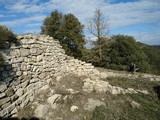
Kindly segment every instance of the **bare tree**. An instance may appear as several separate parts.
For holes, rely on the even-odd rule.
[[[100,9],[96,9],[94,16],[94,17],[89,20],[88,29],[90,33],[96,37],[97,37],[97,42],[96,46],[98,47],[99,53],[99,57],[101,61],[102,59],[102,48],[101,48],[103,43],[105,42],[103,42],[106,37],[108,33],[109,29],[108,19],[106,18],[105,17]]]

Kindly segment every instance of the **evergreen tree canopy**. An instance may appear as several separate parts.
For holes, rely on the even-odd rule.
[[[60,41],[60,43],[65,50],[67,54],[75,57],[76,58],[81,58],[82,56],[82,50],[84,47],[85,42],[84,39],[83,30],[83,26],[76,17],[72,14],[62,15],[64,14],[60,13],[56,10],[55,11],[51,13],[50,17],[48,17],[44,20],[42,28],[42,34],[47,34]]]
[[[108,52],[110,60],[110,65],[115,65],[119,66],[119,69],[122,69],[127,70],[131,67],[129,67],[132,63],[136,65],[139,69],[139,71],[146,72],[148,71],[149,67],[149,66],[148,62],[147,57],[140,47],[139,46],[133,37],[129,36],[119,35],[114,35],[116,36],[112,36],[111,41],[112,39],[111,45]]]

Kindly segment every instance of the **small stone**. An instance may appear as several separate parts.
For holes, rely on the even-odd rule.
[[[140,104],[134,101],[132,101],[131,104],[132,107],[135,108],[139,108],[140,106]]]
[[[41,73],[39,76],[39,78],[43,79],[46,75],[45,73]]]
[[[34,83],[38,81],[40,79],[36,78],[34,78],[30,80],[30,83]]]
[[[103,72],[101,72],[100,75],[101,78],[104,79],[108,77],[107,73]]]
[[[15,108],[15,104],[14,103],[8,107],[7,108],[8,113],[9,113]]]
[[[48,98],[47,100],[50,105],[54,104],[58,98],[59,99],[61,96],[61,94],[54,94],[54,95]]]
[[[10,97],[11,96],[14,94],[14,91],[12,87],[8,88],[6,91],[6,95]]]
[[[5,97],[6,94],[4,93],[0,93],[0,99],[4,97]]]
[[[2,104],[2,108],[6,108],[12,104],[9,102],[7,104],[6,102],[3,106]]]
[[[38,57],[37,55],[37,62],[38,62],[42,61],[43,57],[43,55],[39,55]]]
[[[17,113],[18,111],[15,107],[11,113],[12,115]]]
[[[20,88],[16,91],[16,95],[21,96],[23,95],[23,90],[24,89]]]
[[[31,48],[30,50],[31,54],[36,54],[37,52],[37,48]]]
[[[0,102],[0,106],[10,101],[10,97],[8,97],[1,99]]]
[[[17,71],[16,74],[18,76],[22,75],[22,71]]]
[[[4,92],[7,88],[6,84],[2,84],[1,86],[0,84],[0,92]]]
[[[25,57],[29,55],[30,53],[29,49],[21,49],[20,51],[20,55],[23,57]]]
[[[28,80],[23,83],[21,85],[23,89],[27,87],[29,83],[29,80]]]
[[[70,109],[71,112],[74,112],[78,110],[79,108],[76,106],[72,106]]]

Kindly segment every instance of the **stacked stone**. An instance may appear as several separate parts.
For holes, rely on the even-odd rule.
[[[97,75],[97,78],[100,74],[100,72],[96,69],[94,67],[91,63],[87,63],[77,59],[72,58],[74,57],[69,57],[66,64],[68,68],[69,73],[71,73],[75,74],[79,76],[83,76],[94,77],[92,76],[96,77]]]
[[[72,74],[91,76],[98,76],[100,72],[96,70],[92,65],[73,58],[66,55],[64,50],[63,50],[61,45],[60,45],[58,40],[55,40],[51,37],[43,35],[38,35],[36,36],[28,34],[30,35],[20,35],[17,37],[20,42],[20,46],[12,46],[9,50],[5,50],[3,53],[5,60],[5,67],[1,68],[0,67],[1,76],[2,74],[2,79],[0,85],[0,116],[7,116],[14,115],[19,109],[24,107],[25,106],[31,101],[33,101],[33,99],[36,93],[38,93],[38,90],[44,86],[49,83],[48,81],[52,80],[52,76],[57,76],[57,77],[72,73]]]

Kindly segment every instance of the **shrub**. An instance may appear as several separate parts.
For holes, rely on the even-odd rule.
[[[16,37],[11,30],[10,31],[7,27],[3,26],[0,25],[0,49],[7,48],[9,48],[12,43],[18,44],[16,43],[18,43]]]

